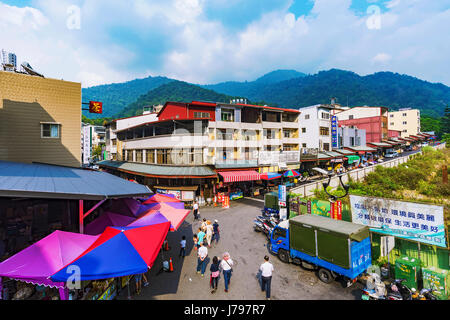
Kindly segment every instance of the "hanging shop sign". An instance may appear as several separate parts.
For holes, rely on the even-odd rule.
[[[401,201],[393,200],[382,198],[365,197],[350,195],[350,199],[353,223],[356,223],[369,226],[371,231],[396,237],[442,247],[447,247],[445,234],[444,217],[444,210],[443,206],[432,205]]]
[[[330,215],[332,219],[338,220],[342,220],[342,202],[340,201],[336,201],[335,203],[331,202],[331,206]]]
[[[286,205],[286,186],[284,185],[279,185],[278,188],[278,196],[279,206],[283,206],[284,208]]]
[[[102,102],[94,101],[89,101],[89,112],[92,113],[101,114],[102,112]]]

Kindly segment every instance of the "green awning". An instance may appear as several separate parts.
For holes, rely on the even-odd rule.
[[[360,157],[355,155],[349,155],[345,157],[348,159],[348,164],[352,164],[354,162],[358,162],[360,159]]]

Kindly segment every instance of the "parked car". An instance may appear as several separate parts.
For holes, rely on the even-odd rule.
[[[398,156],[398,153],[393,151],[390,151],[386,153],[384,157],[387,158],[394,158]]]
[[[404,149],[405,152],[413,151],[413,150],[412,146],[406,146]]]

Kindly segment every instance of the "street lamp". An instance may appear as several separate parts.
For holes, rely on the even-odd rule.
[[[324,189],[326,194],[329,196],[330,202],[335,202],[339,199],[343,198],[347,196],[349,191],[349,185],[343,183],[342,178],[345,174],[340,174],[338,175],[340,183],[340,185],[344,188],[345,192],[346,193],[342,196],[336,196],[329,193],[328,194],[327,187],[330,185],[331,179],[334,175],[334,171],[329,171],[319,168],[314,168],[312,169],[324,175],[328,175],[328,181],[322,183]]]

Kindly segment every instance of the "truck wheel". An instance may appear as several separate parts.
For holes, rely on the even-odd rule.
[[[333,280],[333,278],[331,274],[327,269],[321,268],[318,272],[318,276],[321,281],[328,284],[329,283]]]
[[[278,253],[278,257],[281,261],[285,263],[289,263],[289,255],[287,251],[283,249],[279,249]]]

